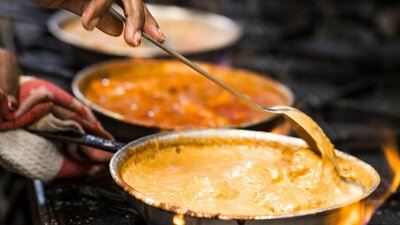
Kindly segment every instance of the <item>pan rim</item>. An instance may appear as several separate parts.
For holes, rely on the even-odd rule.
[[[183,215],[201,219],[239,220],[267,220],[286,219],[322,213],[344,207],[360,201],[371,195],[379,185],[381,180],[379,174],[372,166],[360,159],[336,149],[336,155],[346,159],[355,161],[364,167],[369,171],[374,182],[370,189],[357,198],[353,198],[345,202],[327,207],[316,209],[281,215],[233,215],[216,213],[212,213],[192,211],[188,209],[183,209],[179,207],[158,201],[149,197],[134,189],[124,182],[120,174],[120,164],[129,156],[127,152],[130,147],[136,145],[145,144],[152,140],[156,139],[159,141],[170,136],[176,136],[182,138],[182,135],[201,135],[205,136],[218,134],[222,136],[227,135],[238,134],[247,136],[265,138],[265,140],[278,141],[286,144],[298,146],[307,146],[307,144],[301,139],[293,137],[266,132],[237,129],[200,129],[196,130],[190,130],[178,132],[166,132],[150,135],[133,141],[117,152],[112,158],[109,165],[111,175],[115,183],[116,183],[133,197],[145,204],[171,213]]]

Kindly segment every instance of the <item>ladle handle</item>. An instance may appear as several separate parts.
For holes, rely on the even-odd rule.
[[[29,131],[42,137],[43,137],[47,138],[51,140],[62,141],[62,142],[78,144],[96,148],[105,151],[113,153],[115,153],[120,149],[126,145],[126,144],[105,139],[97,136],[85,134],[86,135],[68,132],[53,133],[49,132]]]

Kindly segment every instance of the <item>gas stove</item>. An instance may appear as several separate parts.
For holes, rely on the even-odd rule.
[[[266,74],[288,85],[294,92],[297,98],[296,105],[310,115],[320,124],[337,148],[360,158],[373,166],[382,177],[382,182],[376,191],[365,204],[343,215],[343,225],[385,225],[400,225],[399,155],[400,99],[400,22],[400,5],[395,1],[380,1],[368,0],[359,2],[336,0],[307,1],[303,0],[260,0],[242,1],[228,0],[216,1],[195,1],[162,0],[154,2],[201,8],[228,16],[238,21],[244,28],[243,38],[230,52],[229,65],[249,69]],[[53,224],[57,225],[70,224],[147,224],[136,213],[129,203],[129,197],[114,184],[105,166],[98,174],[45,184],[39,181],[28,181],[28,191],[31,204],[32,219],[35,224]],[[58,48],[59,42],[48,34],[43,25],[50,12],[30,5],[21,7],[14,1],[8,1],[14,3],[0,9],[0,13],[10,18],[14,23],[10,30],[6,43],[7,47],[17,52],[24,72],[38,76],[52,81],[69,91],[71,81],[75,73],[84,67],[71,56],[62,55]],[[17,10],[25,12],[24,16],[15,17]],[[25,34],[32,31],[32,37]]]

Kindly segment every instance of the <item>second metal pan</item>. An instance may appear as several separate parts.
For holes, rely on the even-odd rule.
[[[80,100],[91,107],[96,113],[103,126],[115,136],[117,140],[128,141],[161,131],[176,130],[175,127],[166,127],[161,124],[154,123],[153,125],[147,125],[139,121],[133,122],[127,119],[123,115],[105,108],[99,103],[95,103],[85,96],[85,92],[89,87],[92,81],[101,79],[105,77],[117,77],[126,71],[130,71],[130,76],[135,76],[135,71],[146,70],[146,76],[150,76],[154,77],[161,76],[173,77],[174,74],[187,73],[189,77],[184,82],[190,89],[191,85],[190,80],[191,76],[203,78],[200,75],[195,73],[178,61],[170,60],[118,60],[101,63],[89,67],[78,73],[73,82],[72,89],[75,96]],[[242,85],[242,80],[255,79],[261,84],[252,84],[261,86],[262,90],[257,96],[268,96],[275,105],[292,105],[294,100],[292,92],[286,86],[263,75],[248,71],[230,68],[209,64],[202,64],[203,66],[213,70],[217,73],[219,72],[227,74],[228,78],[231,80],[237,79],[238,85]],[[245,128],[256,130],[268,131],[274,127],[280,118],[275,114],[265,114],[265,117],[236,125],[226,127]],[[211,81],[205,81],[212,85]],[[249,87],[250,89],[255,87]]]

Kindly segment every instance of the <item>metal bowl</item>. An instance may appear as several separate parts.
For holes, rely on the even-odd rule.
[[[151,134],[162,131],[174,130],[175,129],[157,126],[147,126],[131,122],[125,119],[123,115],[114,112],[106,109],[94,103],[84,96],[84,91],[88,85],[92,80],[97,79],[105,75],[112,76],[118,76],[119,72],[117,71],[123,71],[140,64],[146,63],[151,67],[156,67],[159,63],[163,63],[167,65],[181,65],[180,62],[172,60],[153,60],[149,59],[137,60],[128,59],[124,60],[115,60],[96,64],[85,69],[77,74],[72,83],[72,91],[77,98],[92,108],[105,128],[115,136],[117,140],[128,142],[135,139]],[[268,81],[268,87],[271,93],[272,93],[280,99],[278,104],[285,105],[292,105],[294,101],[294,97],[290,89],[282,84],[264,76],[248,71],[244,71],[248,74],[259,76]],[[281,117],[275,114],[266,115],[265,119],[229,127],[242,128],[267,131],[274,127]],[[237,69],[223,68],[233,72],[243,71]],[[208,64],[208,66],[215,68],[219,68],[219,66]],[[158,74],[150,74],[149,75],[155,76]],[[231,79],[235,79],[233,75]]]
[[[213,54],[227,49],[236,43],[242,35],[242,30],[240,26],[232,20],[226,17],[216,14],[199,10],[192,9],[174,6],[146,4],[159,23],[167,38],[166,43],[182,54],[193,56],[210,55],[216,57],[221,54]],[[74,14],[64,11],[59,11],[50,17],[47,23],[50,33],[64,43],[63,48],[67,54],[72,54],[81,61],[83,61],[87,64],[117,57],[136,57],[145,58],[164,57],[168,56],[166,53],[145,40],[139,48],[132,48],[125,43],[122,36],[118,37],[112,37],[105,34],[96,29],[92,32],[84,30],[80,23],[80,18]],[[78,24],[73,31],[67,31],[64,27],[69,24]],[[189,27],[191,31],[190,35],[186,32]]]
[[[130,143],[115,154],[110,163],[110,171],[114,181],[128,193],[130,200],[140,214],[148,221],[153,224],[165,225],[172,224],[173,217],[178,214],[184,215],[185,225],[208,225],[215,224],[238,225],[254,225],[262,224],[285,225],[289,224],[294,225],[335,225],[339,223],[341,210],[344,210],[352,205],[359,204],[375,190],[380,182],[380,178],[377,172],[368,164],[352,156],[336,150],[336,153],[340,160],[346,161],[352,164],[352,168],[363,184],[365,188],[366,192],[361,196],[351,199],[344,203],[314,210],[284,215],[275,216],[229,215],[198,212],[184,209],[155,200],[139,192],[127,184],[121,177],[121,168],[128,159],[135,156],[138,151],[154,151],[149,153],[150,156],[156,151],[156,146],[176,144],[182,145],[190,143],[213,143],[248,144],[252,141],[263,142],[274,144],[278,144],[290,147],[307,147],[306,143],[300,139],[263,132],[231,129],[206,129],[181,132],[162,133],[142,138]]]

